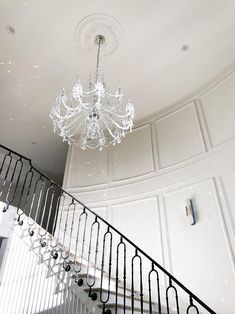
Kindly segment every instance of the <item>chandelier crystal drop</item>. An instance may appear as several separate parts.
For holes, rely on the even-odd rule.
[[[120,86],[115,93],[110,93],[108,88],[99,70],[99,65],[100,49],[106,38],[101,35],[97,35],[95,41],[98,47],[96,71],[90,79],[87,92],[84,90],[79,80],[74,83],[71,93],[66,94],[64,87],[59,95],[58,95],[50,113],[50,117],[53,122],[55,132],[70,144],[74,144],[80,147],[84,150],[88,148],[101,150],[111,144],[115,144],[120,143],[122,139],[128,131],[132,131],[134,114],[134,107],[130,100],[125,105],[123,102],[123,96]]]

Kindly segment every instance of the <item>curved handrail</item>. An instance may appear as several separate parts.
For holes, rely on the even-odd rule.
[[[40,175],[40,178],[44,178],[50,182],[51,186],[53,185],[59,189],[62,193],[72,198],[72,202],[76,202],[82,206],[84,210],[86,210],[92,214],[106,225],[109,231],[111,229],[119,235],[122,241],[124,240],[128,243],[135,248],[136,256],[140,253],[150,261],[152,265],[156,266],[159,269],[169,278],[170,286],[167,288],[172,287],[172,282],[176,283],[177,285],[189,295],[190,303],[190,307],[194,307],[192,300],[194,300],[210,313],[215,314],[217,313],[214,311],[206,304],[192,292],[177,279],[162,266],[152,258],[134,243],[124,235],[117,229],[103,218],[93,211],[88,207],[72,195],[66,191],[56,183],[47,176],[37,169],[32,165],[31,159],[28,158],[0,144],[1,148],[7,151],[11,154],[13,154],[29,162],[30,169],[33,170]]]

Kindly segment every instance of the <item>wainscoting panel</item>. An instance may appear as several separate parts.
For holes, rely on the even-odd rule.
[[[106,149],[101,151],[97,150],[92,150],[88,149],[84,151],[77,147],[73,145],[72,149],[70,165],[69,173],[67,183],[67,188],[73,188],[91,186],[106,183],[107,179],[108,150]]]
[[[169,193],[164,196],[165,210],[165,214],[167,229],[168,246],[173,274],[181,280],[197,294],[203,296],[203,299],[220,313],[230,313],[231,308],[235,308],[235,279],[230,258],[230,253],[228,248],[224,222],[220,214],[220,205],[218,202],[218,197],[213,180],[207,180],[177,191]],[[190,225],[185,209],[185,198],[191,198],[195,207],[196,225]],[[197,279],[200,275],[200,280]]]
[[[159,158],[160,168],[164,168],[181,162],[191,158],[205,151],[205,148],[196,111],[195,108],[194,103],[190,103],[190,104],[182,108],[171,113],[156,121],[157,145]]]
[[[112,181],[116,181],[135,177],[149,173],[154,171],[153,155],[150,130],[150,126],[148,123],[146,126],[140,127],[136,129],[131,133],[126,136],[120,144],[115,146],[111,148],[112,177]]]
[[[223,196],[226,202],[230,218],[230,223],[232,227],[234,240],[235,238],[235,169],[233,169],[231,170],[226,172],[221,175],[221,180],[224,192],[224,194]]]
[[[220,85],[213,89],[207,94],[201,98],[201,105],[204,115],[212,147],[218,146],[226,141],[235,137],[235,87],[234,89],[235,81],[235,75],[233,74]]]
[[[112,206],[112,224],[117,227],[120,231],[128,237],[136,244],[155,259],[160,262],[162,262],[161,235],[158,208],[157,198],[153,197],[153,198],[142,199],[137,201],[129,202]]]

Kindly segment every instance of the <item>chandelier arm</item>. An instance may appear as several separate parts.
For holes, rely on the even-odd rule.
[[[123,95],[119,95],[110,93],[105,90],[105,94],[111,97],[117,98],[122,97],[123,97]]]
[[[120,125],[108,115],[106,114],[102,114],[108,119],[120,129],[124,131],[128,130],[129,129],[129,125],[128,127],[124,127]]]
[[[62,104],[67,110],[71,112],[75,112],[79,110],[79,106],[82,106],[85,110],[90,109],[92,108],[89,108],[93,106],[92,105],[88,103],[84,103],[81,101],[79,101],[79,105],[76,107],[74,107],[76,108],[70,107],[63,102],[62,103]]]
[[[74,112],[78,110],[79,106],[79,104],[77,107],[73,108],[66,105],[64,101],[62,101],[62,105],[69,111]],[[80,104],[81,106],[81,103]]]
[[[66,130],[73,126],[74,124],[74,123],[78,122],[80,118],[83,118],[83,116],[79,116],[77,117],[69,124],[63,127],[64,130]]]
[[[112,137],[116,140],[118,137],[114,135],[108,124],[107,124],[105,120],[103,122],[105,125],[108,131]],[[111,142],[113,142],[112,140]]]
[[[87,147],[91,149],[95,149],[99,147],[100,145],[97,143],[96,145],[92,146],[88,144],[86,144]]]
[[[70,138],[72,138],[78,131],[81,127],[84,122],[83,120],[81,121],[77,120],[78,124],[79,123],[76,127],[75,125],[75,128],[70,131],[74,133],[70,133]]]
[[[76,112],[71,113],[70,115],[68,114],[67,114],[63,116],[58,113],[58,111],[54,111],[56,112],[51,113],[60,119],[62,119],[63,120],[72,118],[76,113]]]
[[[87,147],[91,149],[95,149],[99,147],[101,145],[98,143],[95,145],[91,145],[91,142],[90,144],[88,143],[87,142],[86,147]],[[80,147],[81,147],[84,145],[80,143],[79,140],[72,139],[72,142],[76,145]],[[109,141],[108,144],[104,145],[103,144],[103,148],[107,148],[113,141]]]
[[[78,98],[79,104],[78,106],[73,108],[73,107],[68,106],[62,99],[60,103],[62,104],[60,105],[63,105],[68,111],[73,112],[78,111],[79,109],[79,105],[80,105],[84,108],[86,109],[86,107],[84,106],[89,105],[91,104],[87,103],[83,103],[80,97],[80,95]]]
[[[83,91],[84,96],[85,95],[89,95],[93,94],[97,92],[97,88],[94,88],[93,90],[86,92]]]
[[[119,104],[115,105],[113,105],[109,104],[109,99],[108,101],[106,98],[106,102],[108,102],[108,104],[103,105],[101,102],[102,106],[102,108],[105,108],[108,112],[108,110],[113,112],[114,109],[118,107],[120,107],[120,105]]]
[[[84,119],[82,122],[81,120],[78,126],[74,128],[73,132],[70,137],[72,137],[77,133],[80,128],[82,128],[83,125],[87,126],[85,124],[85,123]],[[79,134],[79,138],[81,135],[82,134]]]
[[[105,105],[104,106],[101,102],[102,108],[102,110],[104,110],[108,112],[113,113],[114,110],[116,106],[108,107]]]
[[[130,115],[129,114],[128,112],[126,115],[120,115],[116,114],[115,113],[116,117],[123,119],[121,118],[126,118]],[[110,108],[110,110],[105,108],[103,105],[102,109],[107,112],[112,113],[113,112]]]
[[[92,109],[93,105],[89,103],[81,103],[82,108],[86,111],[86,113],[90,112],[88,111]]]
[[[92,146],[88,144],[87,143],[87,147],[91,149],[95,149],[99,147],[101,146],[99,144],[98,144],[94,146]],[[113,141],[110,141],[109,144],[105,145],[102,146],[102,148],[106,148],[111,144],[112,144]]]

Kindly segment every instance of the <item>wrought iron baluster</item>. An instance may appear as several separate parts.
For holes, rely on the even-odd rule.
[[[153,299],[152,301],[152,296],[151,279],[151,275],[155,273],[156,274],[157,282],[157,295],[158,309],[158,313],[161,314],[161,300],[160,293],[159,276],[158,271],[154,268],[154,264],[152,262],[152,268],[150,272],[149,271],[148,276],[149,294],[149,308],[150,314],[154,313],[153,312],[152,305]]]
[[[6,204],[3,209],[3,210],[5,213],[8,209],[10,204],[12,204],[15,198],[20,178],[22,172],[23,166],[22,158],[20,157],[21,158],[16,161],[15,165],[11,178],[7,193],[6,198]],[[15,184],[14,189],[12,195],[10,199],[9,198],[10,193],[14,178],[14,176],[17,169],[18,171],[17,167],[19,164],[20,166],[16,181],[16,186]]]
[[[62,214],[64,205],[65,197],[62,193],[58,198],[57,201],[56,208],[56,212],[53,223],[52,233],[51,238],[50,245],[52,249],[51,254],[55,260],[56,259],[58,258],[58,253],[56,249],[57,246],[59,242],[59,235],[61,226],[62,218]],[[57,235],[55,235],[56,227],[56,223],[59,212],[60,206],[61,208],[59,222],[59,224],[57,228]],[[61,199],[62,201],[62,206],[61,203]]]
[[[63,260],[63,268],[64,268],[66,272],[70,271],[71,267],[68,263],[66,266],[66,261],[69,257],[70,253],[71,242],[72,236],[73,226],[75,211],[76,207],[74,201],[74,199],[72,199],[72,201],[68,206],[67,212],[65,225],[63,238],[63,242],[62,247],[61,256]],[[73,211],[73,216],[71,225],[70,230],[69,241],[69,245],[67,251],[65,248],[65,240],[68,224],[68,220],[69,212],[71,211],[71,207]]]
[[[0,177],[3,169],[3,167],[5,163],[6,158],[11,155],[10,154],[10,153],[9,150],[7,154],[2,153],[4,154],[4,158],[2,160],[0,171]]]
[[[34,188],[34,189],[31,202],[30,210],[28,216],[27,222],[29,226],[28,231],[29,235],[32,236],[34,235],[34,230],[33,232],[32,227],[35,223],[35,221],[31,218],[32,212],[32,210],[34,206],[35,202],[35,197],[38,185],[40,183],[43,181],[42,178],[42,176],[40,176],[35,183]],[[40,202],[40,201],[39,199],[38,202],[38,206]]]
[[[135,283],[134,270],[134,265],[135,259],[139,259],[139,264],[140,288],[140,300],[141,314],[143,314],[143,286],[142,269],[142,259],[140,255],[139,256],[138,251],[136,248],[134,257],[132,258],[131,265],[131,301],[132,313],[134,313],[134,304],[135,290],[135,286],[134,281]]]
[[[190,309],[195,309],[197,314],[199,314],[199,310],[198,309],[193,303],[193,299],[191,295],[189,297],[189,301],[190,305],[188,306],[187,311],[187,312],[185,313],[190,314]]]
[[[56,208],[54,217],[53,222],[51,235],[54,236],[55,236],[56,224],[59,214],[60,201],[62,197],[65,198],[65,196],[63,194],[63,190],[60,190],[60,194],[57,199],[56,206]]]
[[[42,180],[42,176],[40,176],[35,183],[34,188],[31,204],[27,222],[29,226],[28,231],[29,235],[32,237],[34,234],[33,228],[31,228],[35,225],[36,221],[31,217],[32,215],[32,211],[35,204],[35,197],[37,193],[37,189],[40,183],[41,185],[40,191],[39,193],[39,197],[37,201],[36,208],[36,215],[34,216],[37,216],[38,210],[40,203],[41,199],[42,185],[44,181]]]
[[[110,227],[108,227],[106,233],[104,234],[103,241],[102,259],[101,268],[101,274],[100,293],[100,301],[102,302],[103,306],[103,313],[105,313],[105,310],[106,304],[109,300],[110,296],[110,289],[111,277],[112,259],[112,234],[110,230]],[[109,269],[108,270],[108,282],[107,297],[103,299],[103,285],[105,269],[104,270],[105,264],[105,259],[106,251],[105,253],[106,248],[105,243],[106,245],[106,239],[109,235],[110,239],[110,243],[108,265]]]
[[[176,308],[177,314],[181,313],[179,311],[179,307],[178,296],[177,289],[173,286],[172,281],[171,277],[170,279],[169,277],[169,285],[166,290],[166,296],[167,310],[167,314],[170,314],[169,299],[169,291],[172,289],[174,291],[176,304]]]
[[[97,219],[97,216],[96,216],[94,221],[91,226],[90,236],[88,252],[88,257],[87,274],[86,281],[87,285],[90,289],[90,296],[91,294],[91,290],[94,285],[95,285],[96,279],[97,261],[98,253],[99,241],[100,223]],[[90,272],[91,266],[91,258],[93,239],[93,235],[94,233],[95,245],[95,250],[94,263],[92,267],[93,271],[93,281],[89,282],[91,281],[89,280],[91,276]],[[96,232],[94,231],[95,229],[96,228]]]
[[[17,220],[20,226],[24,225],[23,224],[23,219],[21,217],[24,213],[24,211],[20,208],[23,197],[24,191],[28,177],[30,176],[29,186],[28,187],[24,204],[24,208],[26,206],[27,202],[30,192],[31,185],[33,176],[32,166],[29,171],[26,173],[23,184],[21,191],[21,192],[17,208],[17,213],[18,217]]]
[[[38,180],[37,184],[39,184],[39,195],[37,203],[35,216],[34,220],[36,224],[37,223],[39,216],[39,209],[42,203],[42,195],[44,191],[45,186],[45,182],[43,178],[41,179],[43,180]]]
[[[9,172],[12,161],[12,156],[10,151],[4,158],[3,161],[0,171],[0,176],[2,173],[2,171],[7,157],[9,156],[10,160],[9,159],[9,163],[6,170],[5,174],[3,178],[3,181],[1,185],[0,193],[0,197],[1,197],[6,183],[8,174]]]
[[[117,309],[118,301],[118,297],[119,271],[119,252],[122,245],[123,249],[123,310],[124,314],[125,314],[126,310],[126,245],[123,241],[122,235],[119,243],[117,246],[116,266],[116,280],[115,285],[116,283],[115,300],[115,313],[117,314],[118,307]]]
[[[72,210],[73,211],[71,225],[70,230],[70,234],[69,245],[68,248],[70,252],[71,247],[71,243],[73,230],[74,222],[75,215],[76,205],[74,201],[74,199],[73,199],[71,204],[70,205],[69,211],[70,210]],[[71,208],[73,209],[70,209]]]
[[[55,198],[55,190],[54,185],[53,185],[51,197],[50,199],[49,210],[47,222],[45,230],[48,232],[49,232],[49,225],[51,218],[52,211],[54,198]]]
[[[54,192],[53,182],[51,182],[49,187],[47,188],[46,195],[44,202],[43,210],[40,222],[39,234],[40,238],[39,242],[41,246],[41,247],[45,247],[47,244],[47,243],[44,238],[47,233],[47,230],[43,228],[43,224],[46,210],[48,204],[49,194],[51,190],[52,192],[52,196],[49,202],[50,206],[49,208],[51,208],[53,196],[54,195],[53,190]],[[47,220],[47,224],[48,226],[48,222]]]
[[[84,207],[82,212],[79,217],[79,221],[78,225],[76,241],[75,250],[74,261],[73,265],[73,269],[76,274],[75,282],[79,283],[78,282],[78,275],[81,270],[82,270],[82,266],[84,254],[85,241],[86,237],[86,233],[87,221],[88,215],[86,211],[86,208]],[[81,227],[82,219],[84,220],[83,234],[82,235],[82,244],[81,253],[79,257],[80,261],[79,263],[78,261],[78,269],[77,267],[77,263],[78,251],[79,245],[78,245]],[[83,218],[84,216],[84,219]]]
[[[7,154],[5,154],[5,155],[2,162],[0,170],[0,176],[2,173],[2,171],[7,158],[9,157],[11,162],[12,158],[11,153],[9,150]]]

